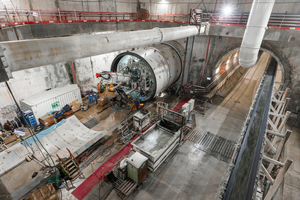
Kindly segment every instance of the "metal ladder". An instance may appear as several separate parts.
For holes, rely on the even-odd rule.
[[[75,158],[68,148],[67,149],[70,154],[70,155],[67,159],[63,160],[60,158],[58,154],[56,154],[59,160],[61,166],[64,171],[67,175],[69,179],[73,180],[80,176],[83,173],[80,170],[78,161]]]

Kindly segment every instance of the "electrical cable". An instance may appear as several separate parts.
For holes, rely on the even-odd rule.
[[[202,4],[204,0],[202,0],[198,5],[196,8],[196,9]]]
[[[17,109],[15,105],[14,102],[11,98],[9,98],[12,104],[12,106],[13,106],[16,111]],[[10,94],[10,93],[7,87],[6,86],[7,93]]]
[[[15,99],[15,98],[12,92],[10,87],[9,86],[7,82],[5,82],[8,90],[11,95],[12,96],[15,103],[19,112],[20,112],[23,118],[25,119],[25,118],[24,114],[21,110]],[[29,128],[29,130],[28,128],[30,134],[34,141],[36,144],[36,142],[35,138],[34,138],[29,125],[27,121],[25,120],[25,122]],[[38,146],[37,144],[37,146],[44,158],[46,159],[43,153],[39,147]],[[33,154],[34,154],[34,152],[33,148],[31,149]]]
[[[24,114],[23,113],[19,106],[16,102],[15,98],[10,87],[6,81],[6,88],[8,93],[10,93],[13,98],[13,100],[11,100],[14,106],[14,104],[13,102],[15,102],[15,103],[17,107],[16,111],[17,110],[19,110],[19,111],[24,119],[25,119]],[[33,154],[34,154],[34,151],[31,145],[30,148]],[[28,126],[29,127],[30,127],[27,121],[25,120],[25,122]],[[31,137],[32,135],[30,131],[30,128],[29,130]],[[33,137],[34,142],[36,142],[34,138]],[[41,153],[42,155],[42,152],[40,149]],[[28,144],[27,141],[26,143]],[[26,149],[28,150],[27,147]],[[44,156],[43,157],[46,159]]]
[[[131,106],[124,108],[119,108],[118,106],[114,107],[113,103],[110,103],[116,113],[118,110],[130,109],[131,107]]]
[[[108,80],[112,77],[111,76],[110,72],[106,71],[104,71],[100,74],[100,78],[101,76],[104,80]],[[108,75],[108,77],[102,76],[104,75]]]
[[[51,156],[50,158],[53,164],[53,165],[52,167],[49,161],[46,157],[43,152],[40,148],[37,142],[39,142],[42,147],[46,152],[49,156],[49,153],[42,144],[39,139],[34,133],[33,135],[32,128],[28,123],[26,119],[25,122],[29,128],[28,127],[29,132],[35,143],[37,147],[41,153],[41,154],[48,163],[54,170],[55,172],[55,163]],[[15,103],[18,109],[18,110],[21,114],[24,119],[25,119],[24,113],[23,113],[14,96],[11,90],[11,89],[8,84],[6,80],[5,83],[9,91],[12,96]],[[42,163],[42,162],[37,159],[38,161]],[[37,141],[36,142],[36,139],[37,139]],[[33,153],[34,155],[34,150]],[[46,166],[44,163],[43,164]],[[35,136],[36,138],[35,140]]]

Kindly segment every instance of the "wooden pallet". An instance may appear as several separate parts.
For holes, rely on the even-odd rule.
[[[132,194],[135,189],[136,189],[137,185],[137,183],[129,179],[124,180],[120,179],[119,179],[114,183],[115,189],[119,197],[124,200],[125,199],[131,194]]]
[[[48,183],[47,185],[40,189],[30,195],[30,200],[60,200],[56,192],[56,191],[51,183]]]

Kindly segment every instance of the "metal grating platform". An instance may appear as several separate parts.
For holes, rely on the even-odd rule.
[[[235,147],[235,142],[231,141],[219,136],[213,134],[209,132],[204,133],[196,130],[190,137],[189,140],[195,142],[194,147],[195,147],[225,162],[229,163],[233,155]]]
[[[84,124],[86,127],[90,129],[97,125],[99,122],[96,118],[92,118],[92,119],[88,121],[85,123]]]
[[[198,143],[200,139],[201,139],[204,134],[204,133],[198,130],[194,130],[191,134],[188,139],[189,140],[193,142]]]

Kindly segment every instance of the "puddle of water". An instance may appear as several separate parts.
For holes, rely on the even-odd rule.
[[[172,136],[172,134],[162,129],[156,128],[155,128],[152,130],[146,135],[144,140],[141,138],[138,139],[135,143],[139,148],[148,152],[152,153],[161,149],[162,146],[166,144],[166,143]]]

